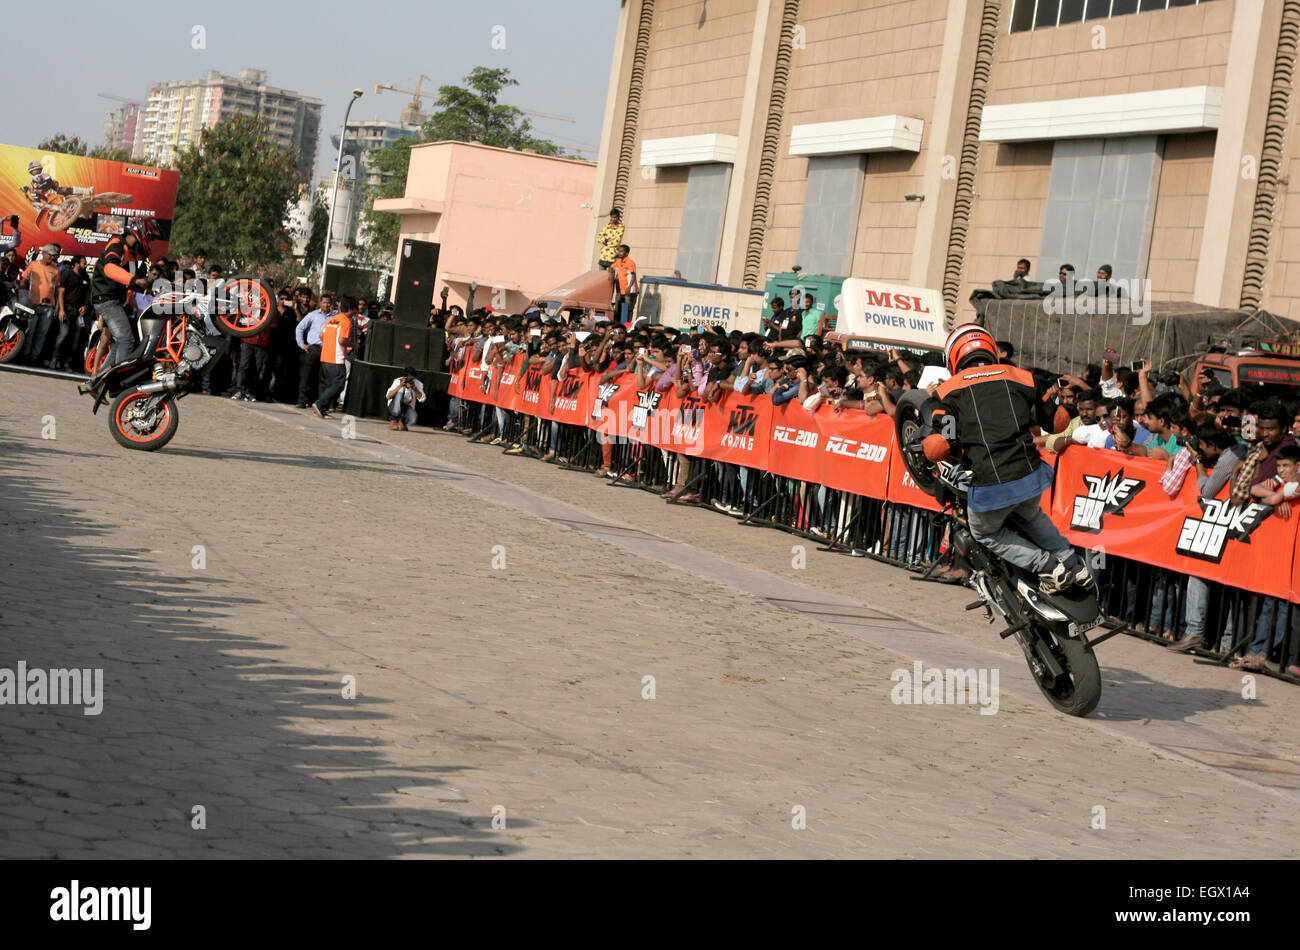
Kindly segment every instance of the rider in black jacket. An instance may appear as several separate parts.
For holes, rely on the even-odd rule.
[[[1085,565],[1040,506],[1041,494],[1052,484],[1053,470],[1039,457],[1030,426],[1051,427],[1054,406],[1039,397],[1030,372],[997,362],[998,346],[986,329],[973,323],[954,328],[945,345],[945,358],[952,377],[940,385],[932,424],[936,432],[962,446],[973,473],[967,500],[968,523],[974,538],[999,556],[1040,576],[1040,589],[1049,594],[1092,580]]]

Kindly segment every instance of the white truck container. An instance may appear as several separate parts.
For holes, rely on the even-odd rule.
[[[717,333],[726,334],[734,331],[762,333],[761,319],[765,294],[761,291],[690,282],[673,278],[646,276],[641,279],[635,319],[643,319],[651,325],[663,325],[681,329],[704,326]]]

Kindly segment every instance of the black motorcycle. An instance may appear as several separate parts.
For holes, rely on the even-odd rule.
[[[0,366],[14,361],[22,351],[35,310],[31,307],[19,302],[16,285],[8,281],[0,282]]]
[[[925,391],[911,390],[897,402],[895,420],[898,443],[905,465],[918,487],[937,500],[947,521],[954,564],[965,572],[965,584],[975,590],[980,599],[968,605],[967,610],[984,609],[991,623],[995,612],[1008,625],[999,633],[1003,639],[1014,638],[1021,648],[1039,688],[1055,708],[1072,716],[1086,716],[1097,706],[1101,695],[1100,673],[1093,647],[1119,631],[1110,631],[1089,643],[1086,634],[1104,620],[1094,583],[1051,594],[1041,591],[1038,576],[1004,560],[975,540],[967,524],[966,503],[972,474],[957,461],[931,462],[924,453],[921,440],[935,431],[932,426],[933,404]]]

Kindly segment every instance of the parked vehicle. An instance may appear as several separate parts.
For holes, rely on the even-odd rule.
[[[35,313],[34,309],[27,305],[19,302],[16,285],[11,282],[0,282],[0,365],[14,361],[22,350],[30,322]]]
[[[634,321],[642,320],[651,325],[665,325],[680,328],[703,326],[717,333],[726,334],[734,331],[762,333],[761,319],[764,305],[764,296],[761,292],[712,284],[695,283],[674,278],[647,276],[640,279],[640,289]]]

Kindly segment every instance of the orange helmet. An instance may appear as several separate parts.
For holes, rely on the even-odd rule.
[[[984,354],[990,363],[996,363],[998,359],[998,346],[992,335],[982,326],[972,323],[959,326],[952,330],[945,343],[944,353],[946,366],[954,375],[972,362],[974,357]]]

